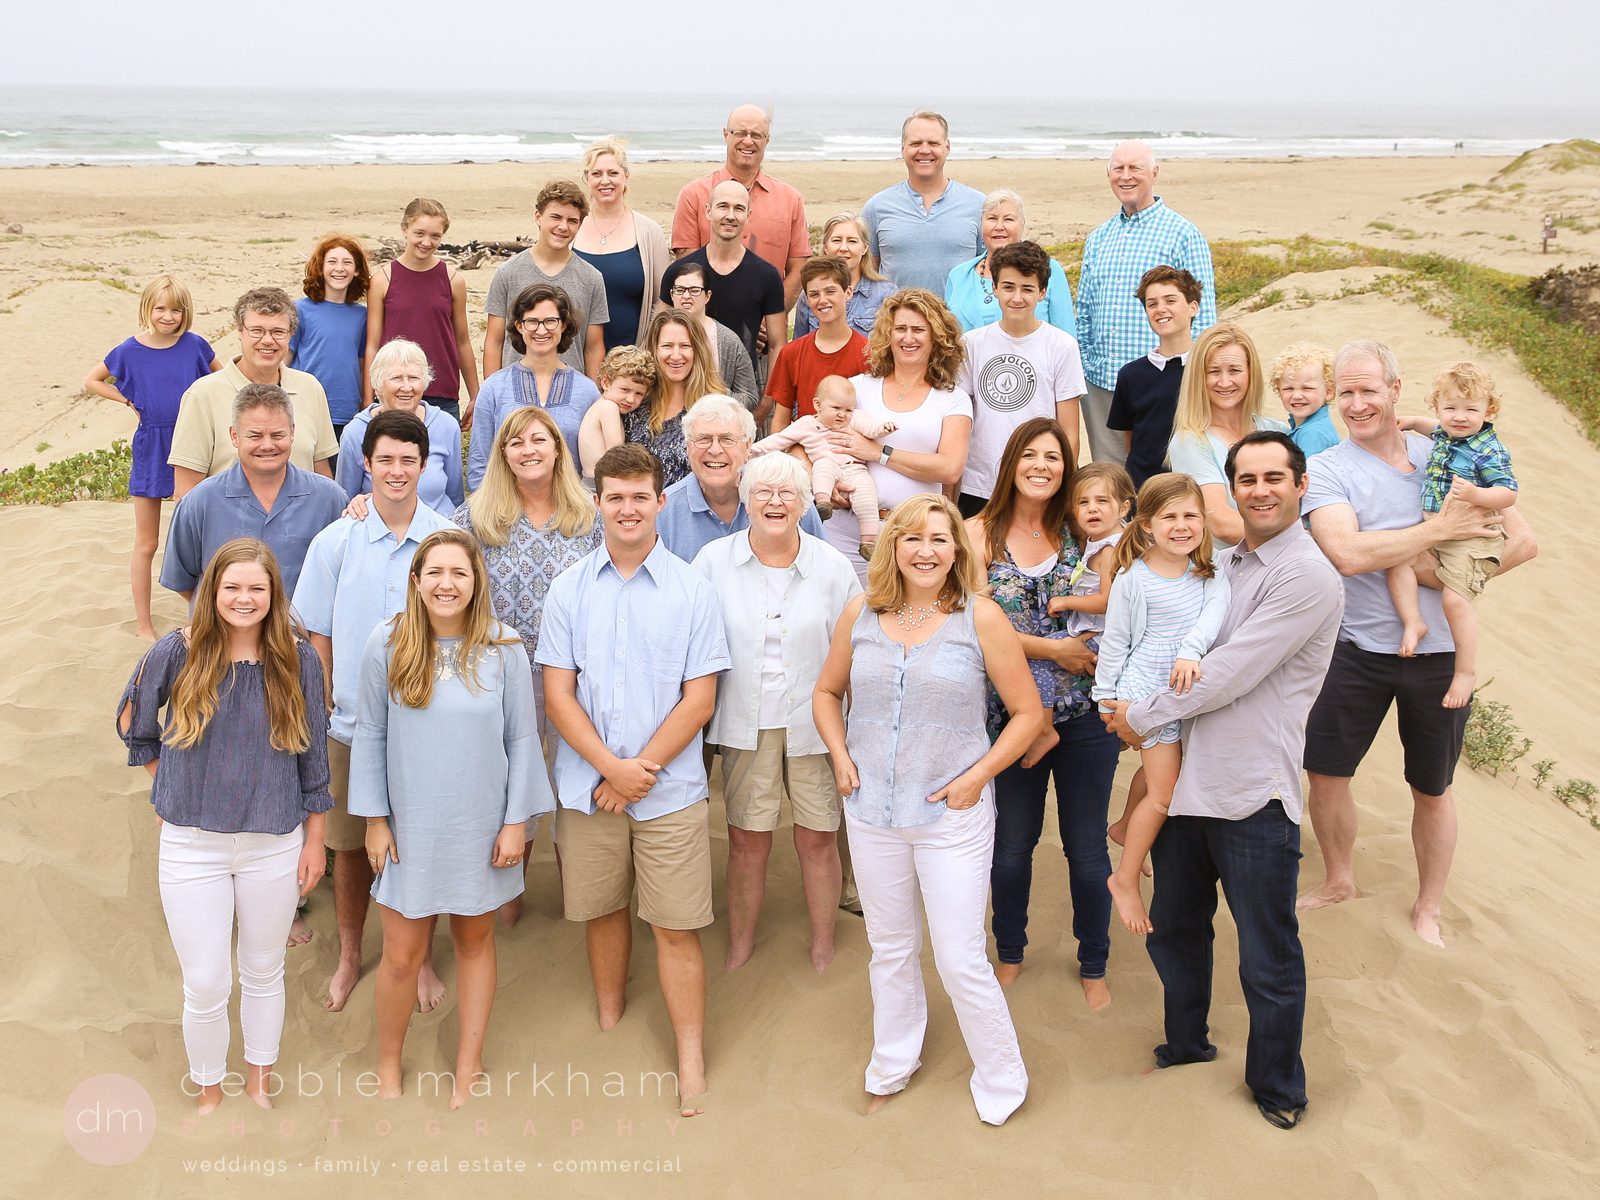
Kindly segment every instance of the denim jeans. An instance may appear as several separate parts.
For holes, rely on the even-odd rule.
[[[459,422],[460,418],[460,405],[458,397],[449,397],[428,395],[423,398],[429,406],[436,407],[443,411]]]
[[[1042,832],[1047,786],[1054,775],[1059,830],[1068,864],[1073,934],[1077,942],[1081,978],[1104,978],[1109,950],[1109,925],[1112,905],[1107,885],[1111,869],[1106,837],[1108,804],[1121,744],[1093,710],[1055,725],[1060,742],[1037,766],[1025,769],[1015,764],[996,777],[994,791],[998,815],[991,881],[994,934],[1001,963],[1023,962],[1034,853]]]
[[[1295,1109],[1306,1104],[1305,1075],[1300,1053],[1306,1000],[1306,975],[1295,907],[1300,857],[1300,827],[1288,819],[1277,799],[1243,820],[1174,816],[1167,820],[1153,847],[1154,891],[1149,915],[1155,930],[1147,936],[1147,948],[1164,988],[1165,1042],[1154,1050],[1159,1067],[1214,1060],[1217,1051],[1208,1039],[1217,884],[1221,885],[1238,930],[1240,979],[1250,1019],[1244,1079],[1257,1100],[1277,1109]]]

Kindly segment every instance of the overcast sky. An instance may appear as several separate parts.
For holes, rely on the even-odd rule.
[[[17,84],[262,86],[265,104],[278,86],[474,87],[572,93],[575,102],[594,91],[797,94],[811,93],[1083,99],[1234,103],[1565,109],[1584,118],[1600,115],[1599,4],[1592,0],[1321,0],[1108,0],[878,0],[812,3],[649,2],[449,4],[414,0],[320,0],[314,5],[258,0],[232,4],[71,0],[63,7],[34,2],[11,8],[0,82]]]

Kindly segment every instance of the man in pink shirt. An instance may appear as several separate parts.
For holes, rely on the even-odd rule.
[[[671,249],[675,258],[709,244],[712,237],[706,210],[712,188],[729,178],[741,182],[750,193],[750,214],[743,240],[744,246],[772,265],[784,279],[785,308],[792,308],[799,293],[799,269],[810,255],[809,234],[803,198],[795,188],[762,172],[762,165],[770,136],[770,117],[756,105],[742,105],[731,112],[722,133],[727,147],[725,164],[708,175],[685,184],[678,195],[671,233]]]

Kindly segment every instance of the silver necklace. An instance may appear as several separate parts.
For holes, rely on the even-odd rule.
[[[624,217],[619,217],[610,230],[604,233],[600,233],[598,219],[596,222],[596,233],[600,235],[598,239],[601,246],[607,246],[610,236],[616,232],[623,222]]]
[[[892,612],[897,627],[910,631],[918,629],[934,615],[942,612],[940,601],[936,600],[933,604],[925,607],[912,605],[908,602],[903,603]]]

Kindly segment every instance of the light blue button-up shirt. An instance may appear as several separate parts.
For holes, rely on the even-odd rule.
[[[236,462],[223,473],[203,479],[178,504],[172,516],[160,577],[161,585],[176,592],[192,592],[215,551],[232,538],[249,537],[265,541],[277,558],[286,593],[292,596],[311,540],[339,517],[347,498],[336,482],[290,465],[270,513],[263,509],[251,489],[243,468]]]
[[[708,579],[671,553],[659,538],[644,562],[627,580],[616,569],[604,544],[562,573],[547,593],[537,653],[539,666],[577,671],[576,697],[605,745],[620,757],[637,757],[682,698],[683,682],[728,670],[731,663],[716,595]],[[661,772],[645,797],[625,809],[634,820],[648,820],[681,810],[709,796],[700,732]],[[554,777],[561,807],[593,814],[593,793],[601,780],[600,772],[558,735]]]
[[[1155,349],[1160,340],[1151,329],[1135,292],[1144,273],[1159,264],[1187,270],[1201,286],[1202,296],[1191,330],[1196,336],[1216,322],[1215,279],[1209,245],[1198,229],[1156,197],[1151,205],[1130,216],[1121,211],[1091,232],[1085,244],[1076,308],[1077,326],[1086,380],[1094,386],[1111,392],[1121,367]]]
[[[958,264],[985,251],[981,232],[982,194],[966,184],[948,180],[946,189],[929,208],[908,181],[902,181],[870,197],[860,214],[869,231],[869,252],[878,257],[881,270],[898,288],[920,287],[942,297],[948,273]]]
[[[657,519],[657,535],[670,552],[686,562],[692,562],[702,549],[711,542],[749,528],[749,517],[744,505],[740,503],[731,522],[724,522],[711,507],[697,478],[691,474],[665,489],[665,504]],[[800,529],[820,539],[824,536],[823,524],[810,502],[800,521]]]
[[[334,711],[329,724],[329,735],[349,746],[355,731],[360,660],[373,628],[405,609],[410,562],[423,539],[436,530],[457,528],[449,519],[419,501],[404,540],[397,540],[373,505],[364,521],[343,517],[322,531],[310,544],[292,602],[307,630],[332,638]]]

